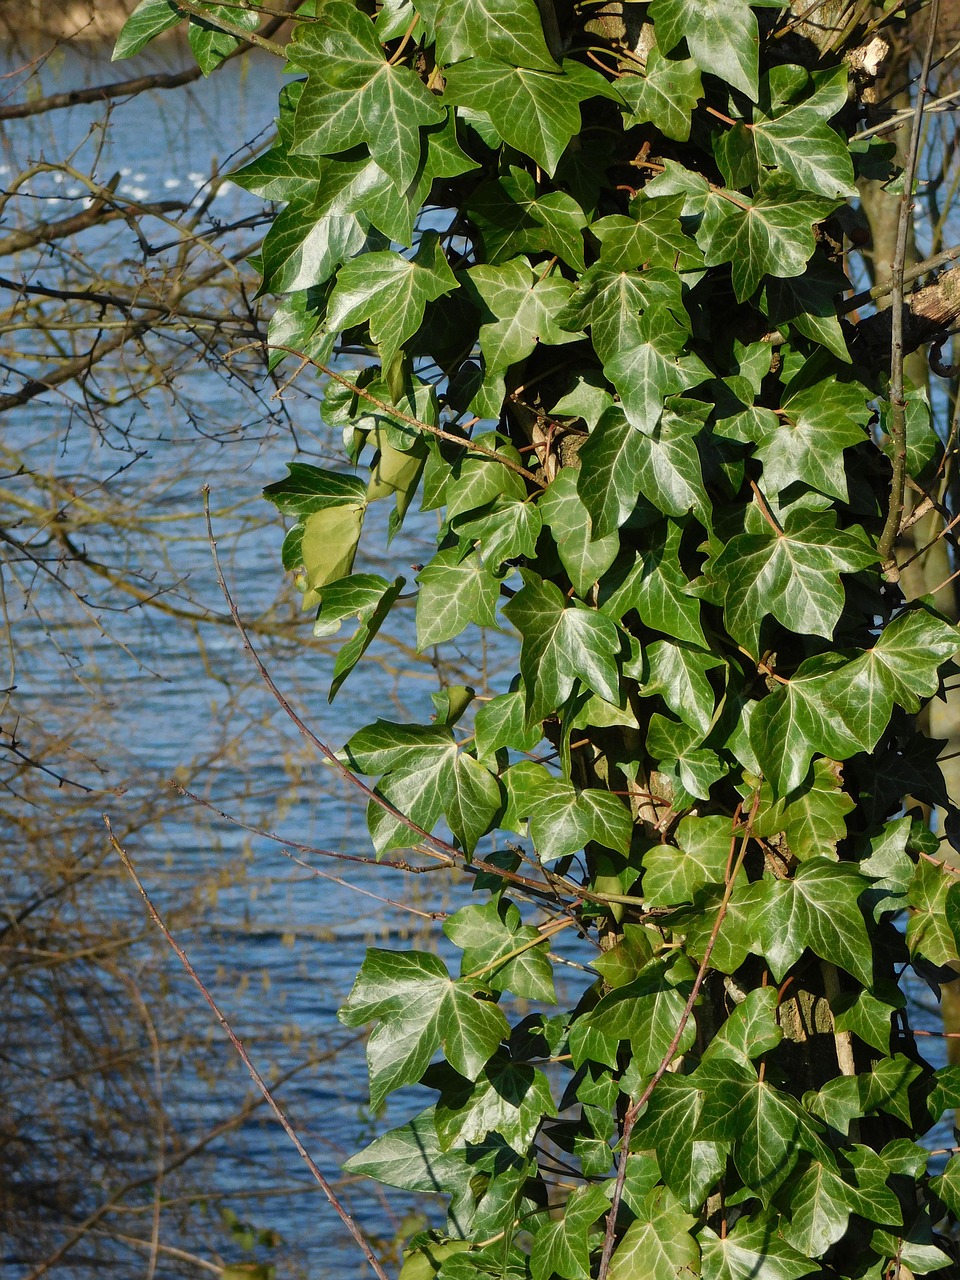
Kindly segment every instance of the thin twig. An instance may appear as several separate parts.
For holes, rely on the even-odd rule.
[[[892,289],[891,314],[891,367],[888,399],[890,406],[889,434],[891,439],[893,472],[887,517],[878,543],[878,553],[885,573],[894,581],[899,575],[893,553],[902,520],[907,466],[906,433],[906,403],[904,389],[904,355],[903,322],[905,258],[913,204],[913,190],[919,152],[924,105],[928,90],[927,81],[931,65],[939,18],[940,0],[931,0],[926,50],[917,95],[909,148],[902,178],[903,184],[898,215],[896,247],[891,272]]]
[[[233,1030],[220,1008],[196,972],[186,953],[173,937],[146,891],[128,855],[114,835],[109,818],[105,813],[103,817],[111,844],[132,879],[146,906],[149,915],[179,959],[185,970],[208,1004],[267,1104],[290,1139],[329,1202],[361,1249],[367,1261],[380,1280],[388,1280],[387,1275],[366,1239],[312,1158],[250,1058],[244,1046]]]
[[[937,253],[903,272],[903,285],[911,283],[923,276],[951,263],[960,258],[960,244]],[[838,306],[838,316],[844,316],[871,302],[876,302],[894,290],[892,279],[888,279],[847,299]]]

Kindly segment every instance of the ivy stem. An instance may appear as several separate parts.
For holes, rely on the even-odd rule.
[[[416,14],[406,30],[396,50],[389,60],[389,65],[396,65],[403,54],[406,47],[410,40],[417,25],[420,20],[419,14]]]
[[[541,488],[546,489],[546,483],[519,463],[479,444],[414,417],[383,401],[355,383],[346,378],[327,365],[305,356],[294,348],[278,344],[261,343],[268,349],[282,351],[296,356],[391,417],[395,419],[465,448],[469,451],[491,458]]]
[[[891,489],[887,515],[878,543],[878,553],[885,576],[893,582],[900,577],[893,553],[903,513],[907,466],[906,445],[906,403],[904,387],[904,353],[903,322],[905,257],[913,203],[913,190],[919,152],[924,105],[928,90],[928,80],[939,20],[940,0],[932,0],[923,66],[918,86],[910,142],[904,170],[898,217],[896,245],[891,274],[891,363],[888,399],[890,406],[889,433],[893,451]]]
[[[460,981],[471,981],[499,967],[529,950],[533,947],[540,945],[564,929],[577,922],[573,918],[566,918],[538,930],[539,936],[528,940],[515,948],[461,978]]]
[[[731,899],[736,879],[743,864],[760,804],[760,787],[755,793],[735,860],[733,855],[736,844],[736,823],[742,810],[739,805],[734,817],[734,830],[731,840],[731,865],[724,892],[702,960],[672,1041],[658,1067],[635,1104],[631,1102],[624,1117],[617,1175],[610,1209],[607,1213],[603,1248],[597,1280],[607,1280],[615,1242],[616,1221],[625,1183],[632,1131],[641,1112],[673,1060],[709,968],[709,962]]]
[[[188,0],[174,0],[175,8],[200,19],[208,25],[233,36],[238,39],[262,48],[282,58],[286,58],[285,46],[244,28],[225,19],[214,17],[210,11]]]

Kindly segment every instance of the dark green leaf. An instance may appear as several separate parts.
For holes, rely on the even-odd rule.
[[[541,580],[531,574],[526,577],[524,586],[503,610],[522,635],[520,667],[525,687],[528,723],[539,722],[554,712],[567,700],[577,679],[609,702],[619,704],[619,674],[616,661],[621,642],[616,626],[609,618],[584,606],[568,607],[560,590],[552,583]]]

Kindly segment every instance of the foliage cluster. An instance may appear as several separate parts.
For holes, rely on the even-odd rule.
[[[391,501],[391,537],[415,500],[438,515],[437,553],[417,572],[416,619],[422,649],[453,642],[473,623],[519,633],[519,671],[494,697],[446,688],[430,725],[377,721],[344,744],[341,764],[370,780],[369,834],[381,858],[407,848],[470,867],[478,897],[444,924],[460,973],[428,951],[371,950],[340,1017],[349,1026],[376,1023],[367,1046],[372,1103],[410,1084],[433,1091],[433,1105],[347,1162],[385,1184],[449,1195],[449,1238],[416,1243],[403,1276],[747,1280],[937,1272],[952,1263],[936,1227],[960,1211],[960,1158],[932,1169],[920,1140],[960,1098],[960,1073],[926,1062],[904,1012],[906,974],[937,984],[958,957],[960,895],[920,806],[949,807],[933,744],[914,721],[952,667],[958,632],[924,600],[905,601],[893,556],[906,474],[923,489],[944,456],[924,395],[893,390],[865,330],[837,317],[862,183],[897,181],[891,147],[870,130],[863,51],[896,15],[864,5],[785,8],[775,0],[658,0],[625,6],[526,0],[323,0],[300,8],[285,46],[258,36],[259,6],[142,0],[117,43],[126,56],[183,20],[205,73],[248,38],[289,60],[274,144],[233,179],[281,208],[261,248],[263,291],[282,295],[269,330],[272,363],[292,354],[325,377],[324,421],[342,431],[352,466],[330,471],[297,462],[266,494],[293,523],[282,551],[323,636],[359,619],[337,662],[334,698],[408,584],[352,569],[370,503]],[[552,937],[569,927],[590,950],[588,985],[573,1008],[554,1010]],[[519,1017],[512,996],[541,1010]]]

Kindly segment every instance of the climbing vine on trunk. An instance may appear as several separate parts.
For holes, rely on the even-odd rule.
[[[906,489],[937,499],[946,457],[925,394],[902,384],[903,355],[952,325],[960,306],[949,277],[905,298],[891,343],[891,311],[843,301],[867,280],[851,255],[865,237],[860,185],[901,179],[870,100],[894,6],[695,0],[384,0],[324,0],[297,6],[285,46],[258,36],[259,6],[142,0],[119,39],[121,57],[182,21],[205,73],[250,39],[288,59],[275,140],[233,179],[279,209],[258,258],[265,291],[280,296],[267,339],[270,366],[311,368],[325,381],[324,421],[345,440],[350,465],[326,470],[297,460],[265,493],[291,523],[282,551],[322,635],[357,620],[340,652],[329,697],[347,698],[354,668],[398,601],[415,592],[419,646],[445,646],[474,624],[518,635],[518,671],[483,700],[467,687],[443,689],[431,724],[375,722],[339,745],[339,763],[370,787],[369,832],[379,858],[417,849],[471,870],[476,896],[442,926],[462,960],[454,973],[433,951],[371,949],[340,1016],[348,1026],[373,1025],[367,1048],[372,1105],[400,1087],[420,1085],[426,1109],[348,1160],[347,1169],[411,1191],[442,1191],[449,1199],[448,1231],[413,1241],[403,1277],[592,1280],[788,1280],[819,1273],[856,1278],[939,1271],[952,1261],[938,1227],[960,1212],[960,1157],[931,1159],[921,1140],[960,1099],[960,1068],[932,1068],[909,1025],[903,982],[912,974],[937,989],[958,961],[960,896],[930,811],[952,812],[931,742],[914,720],[952,671],[959,633],[927,600],[905,601],[895,558]],[[368,506],[383,500],[396,534],[412,502],[438,514],[437,551],[410,582],[352,570]],[[575,1008],[557,1008],[552,939],[577,934],[589,974]],[[936,317],[912,303],[935,292]]]

